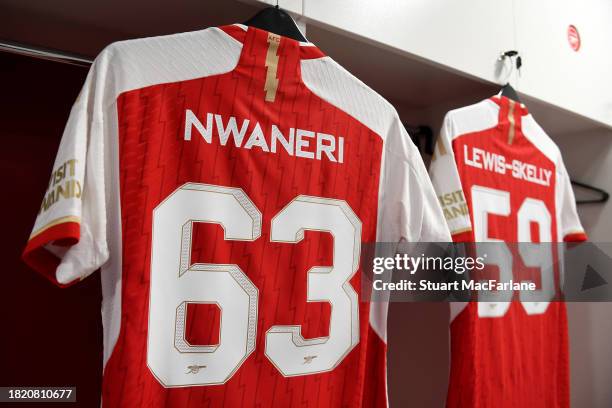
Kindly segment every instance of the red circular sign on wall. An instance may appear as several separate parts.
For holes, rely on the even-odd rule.
[[[581,42],[580,35],[577,29],[574,25],[569,25],[567,32],[567,36],[569,44],[572,49],[577,52],[580,48],[581,46]]]

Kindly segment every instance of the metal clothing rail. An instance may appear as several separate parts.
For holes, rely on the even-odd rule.
[[[0,40],[0,52],[4,52],[22,55],[40,59],[43,59],[66,64],[88,67],[92,64],[93,60],[87,57],[58,50],[34,46],[6,40]]]

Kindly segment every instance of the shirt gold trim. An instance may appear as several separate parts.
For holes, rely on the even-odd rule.
[[[71,222],[75,222],[80,224],[80,217],[76,216],[66,216],[64,217],[58,218],[48,223],[42,227],[32,232],[29,238],[30,239],[31,239],[39,235],[47,230],[52,227],[63,223]]]
[[[472,228],[471,227],[467,227],[465,228],[459,229],[451,232],[451,235],[454,235],[467,232],[471,232],[472,230]]]

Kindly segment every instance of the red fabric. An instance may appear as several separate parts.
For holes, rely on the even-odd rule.
[[[359,303],[360,341],[335,369],[323,373],[285,378],[264,355],[265,333],[273,324],[300,324],[305,337],[328,336],[330,306],[325,302],[306,302],[307,271],[314,265],[330,265],[332,261],[332,239],[328,233],[306,231],[304,240],[297,244],[270,242],[271,218],[299,194],[346,200],[362,222],[362,241],[373,242],[376,236],[378,189],[382,142],[380,137],[342,111],[317,97],[304,86],[300,77],[300,45],[296,42],[283,37],[279,45],[278,87],[275,102],[264,102],[264,87],[266,71],[267,32],[251,29],[245,34],[243,50],[238,66],[231,72],[210,77],[153,86],[124,93],[118,99],[123,256],[121,329],[118,341],[104,371],[103,404],[109,407],[186,407],[190,406],[239,407],[268,406],[289,407],[359,407],[386,406],[385,361],[386,345],[369,327],[370,303]],[[263,215],[261,236],[253,242],[225,241],[219,225],[198,225],[192,248],[193,262],[237,264],[259,290],[258,324],[255,350],[224,385],[164,388],[146,366],[152,210],[179,186],[187,181],[242,188]],[[200,118],[210,112],[250,120],[249,130],[258,121],[265,130],[275,123],[282,129],[295,128],[311,129],[345,138],[343,165],[324,160],[310,160],[289,155],[282,149],[275,154],[234,147],[232,140],[222,147],[213,134],[213,143],[208,144],[196,133],[190,142],[183,141],[186,109],[190,109]],[[213,320],[204,321],[194,312],[187,320],[188,327],[196,318],[198,327],[192,335],[207,338],[214,336]],[[360,292],[360,274],[359,270],[350,282],[355,291]]]
[[[301,60],[310,59],[320,58],[326,55],[317,47],[310,45],[303,45],[299,47],[300,57]],[[242,43],[246,36],[246,30],[236,25],[230,25],[224,26],[219,28],[238,41]]]
[[[238,42],[243,43],[246,36],[246,30],[237,25],[229,25],[220,27],[219,28],[227,34],[231,36],[238,41]]]
[[[325,55],[319,48],[312,46],[302,46],[300,47],[301,55],[301,59],[314,59],[324,57]]]
[[[451,324],[451,371],[447,407],[569,407],[569,365],[566,308],[563,302],[551,302],[543,315],[527,315],[515,292],[514,299],[504,317],[478,317],[478,303],[469,303]],[[514,111],[514,139],[509,143],[510,122],[508,118],[510,101],[505,97],[492,99],[500,105],[499,124],[493,128],[460,136],[452,142],[463,190],[469,209],[473,207],[471,189],[475,185],[492,188],[509,192],[511,213],[508,217],[489,214],[487,236],[512,243],[518,241],[517,224],[517,211],[527,197],[543,201],[552,217],[551,237],[554,241],[557,233],[555,198],[555,165],[522,134],[521,116],[527,114],[527,110],[516,103]],[[506,162],[516,159],[552,171],[550,186],[544,186],[514,178],[509,173],[501,174],[472,167],[465,164],[464,146],[469,150],[474,147],[506,156]],[[515,246],[510,246],[513,256],[513,280],[529,279],[539,285],[539,272],[524,266]],[[558,292],[558,264],[555,264],[555,288]],[[474,241],[474,234],[462,235],[463,240]],[[488,270],[490,278],[496,278],[497,268]],[[557,247],[552,245],[553,257],[557,256]],[[531,226],[532,233],[541,231]],[[532,241],[539,242],[539,237],[532,237]]]
[[[470,231],[466,231],[461,233],[459,233],[452,235],[453,242],[469,242],[473,241],[473,233],[470,229]]]
[[[56,271],[57,267],[60,263],[60,259],[48,250],[44,248],[45,245],[53,243],[63,246],[70,246],[75,244],[79,241],[80,235],[80,224],[76,222],[66,222],[52,226],[29,240],[23,252],[22,257],[26,264],[60,287],[67,287],[76,282],[71,282],[67,284],[60,284],[56,278]]]
[[[583,242],[588,240],[588,239],[587,235],[583,232],[579,232],[581,233],[575,233],[569,234],[564,236],[564,242]]]

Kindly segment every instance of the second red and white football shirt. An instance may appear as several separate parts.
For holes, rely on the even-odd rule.
[[[445,118],[430,169],[430,174],[454,240],[468,242],[548,242],[579,241],[587,239],[578,218],[570,182],[558,148],[537,124],[524,106],[505,97],[494,97],[476,104],[449,112]],[[568,335],[565,304],[557,301],[526,301],[521,293],[493,293],[490,300],[464,304],[453,304],[451,308],[451,372],[447,406],[452,407],[569,407]],[[542,251],[534,256],[525,256],[514,244],[485,247],[500,253],[487,253],[488,272],[501,280],[528,280],[537,282],[540,291],[549,293],[551,300],[559,291],[559,264],[554,261],[559,255],[556,246],[543,246]],[[543,271],[550,271],[555,276],[549,276]]]

